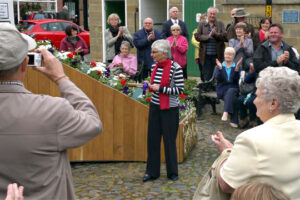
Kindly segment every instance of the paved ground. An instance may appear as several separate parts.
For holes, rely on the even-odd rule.
[[[72,164],[72,170],[77,198],[84,200],[90,199],[94,200],[99,199],[112,199],[116,200],[127,199],[173,199],[191,199],[196,188],[203,175],[218,155],[217,151],[210,139],[210,135],[218,130],[222,130],[225,136],[232,141],[242,130],[230,128],[229,124],[220,120],[222,114],[212,115],[210,108],[205,108],[202,119],[198,120],[198,143],[182,164],[179,164],[179,180],[175,182],[169,181],[166,177],[165,165],[161,164],[161,175],[159,179],[151,182],[143,183],[142,178],[145,171],[145,163],[127,162],[101,163]],[[217,109],[220,114],[221,111],[220,104]]]

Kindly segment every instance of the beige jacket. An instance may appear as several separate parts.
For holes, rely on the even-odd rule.
[[[63,98],[40,95],[33,94],[21,86],[15,85],[0,85],[0,158],[1,162],[0,169],[0,198],[4,199],[5,192],[8,184],[15,182],[24,186],[24,197],[28,200],[70,200],[75,199],[71,170],[68,158],[67,149],[81,146],[102,132],[102,125],[95,107],[85,94],[70,81],[64,81],[58,87]]]

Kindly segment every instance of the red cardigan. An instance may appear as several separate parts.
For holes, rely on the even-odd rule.
[[[176,62],[182,67],[186,67],[187,62],[187,58],[186,53],[188,49],[188,42],[186,38],[184,36],[180,35],[176,38],[177,46],[173,47],[171,47],[171,51],[173,59]],[[167,39],[171,45],[174,39],[173,35],[167,38]]]

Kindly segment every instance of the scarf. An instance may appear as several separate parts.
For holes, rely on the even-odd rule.
[[[79,38],[77,35],[76,37],[68,36],[67,39],[68,43],[69,42],[74,46],[75,46],[77,42],[79,39]],[[74,49],[75,49],[75,48],[74,47]]]
[[[265,38],[264,39],[265,35],[264,33],[260,28],[259,33],[259,38],[260,42],[262,42],[266,39]]]
[[[151,84],[153,84],[156,73],[158,68],[163,68],[163,72],[160,84],[160,87],[169,87],[170,85],[170,76],[171,64],[173,62],[169,59],[167,59],[157,63],[151,75]],[[159,93],[160,107],[161,110],[168,109],[170,108],[169,101],[169,95],[167,94]],[[150,92],[154,92],[152,91],[150,90]]]
[[[115,55],[119,54],[120,52],[120,47],[123,40],[123,38],[124,37],[120,36],[115,43],[114,48],[115,46]],[[119,25],[116,27],[109,26],[109,29],[112,34],[113,37],[116,37],[119,31]]]

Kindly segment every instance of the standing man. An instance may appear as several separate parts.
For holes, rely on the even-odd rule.
[[[244,22],[245,23],[247,27],[245,36],[249,38],[251,40],[254,35],[254,26],[248,23],[247,24],[246,17],[249,16],[249,13],[246,12],[244,8],[238,8],[234,11],[236,12],[234,16],[234,23],[229,26],[227,30],[227,39],[228,41],[233,38],[236,38],[235,25],[240,22]]]
[[[233,8],[231,11],[231,15],[232,21],[231,22],[227,24],[226,28],[226,32],[230,26],[235,23],[235,16],[237,8]]]
[[[173,24],[178,24],[181,28],[181,35],[185,37],[186,37],[187,41],[189,41],[189,36],[188,31],[186,27],[186,25],[183,21],[178,19],[178,8],[176,7],[172,7],[169,11],[169,13],[170,19],[166,21],[163,23],[162,32],[162,38],[166,39],[167,38],[171,36],[172,36],[171,30],[170,29]]]
[[[0,169],[0,198],[3,200],[8,183],[17,183],[24,186],[24,199],[47,199],[56,200],[65,199],[72,200],[76,198],[74,191],[71,170],[68,158],[67,149],[78,147],[84,144],[102,132],[102,125],[95,107],[88,97],[78,88],[69,79],[65,74],[62,65],[51,53],[46,50],[40,50],[43,57],[43,67],[34,67],[34,69],[45,75],[58,86],[60,93],[62,97],[53,97],[46,95],[40,95],[34,94],[27,90],[23,84],[27,66],[29,59],[27,55],[28,51],[34,49],[36,45],[35,41],[30,37],[20,33],[13,25],[4,22],[0,26],[0,109],[0,158],[1,162]]]
[[[151,73],[151,71],[150,73],[151,67],[154,63],[153,59],[151,56],[151,46],[154,41],[161,39],[161,35],[158,30],[153,29],[154,23],[152,19],[150,18],[146,18],[143,23],[143,28],[138,31],[134,34],[133,40],[135,47],[136,45],[137,51],[138,65],[143,65],[143,79],[147,78]]]
[[[59,12],[57,18],[57,19],[70,20],[70,15],[68,11],[68,7],[65,5],[64,7],[63,5],[62,11]]]
[[[261,44],[256,50],[254,54],[253,60],[254,62],[254,67],[257,73],[258,73],[265,68],[269,66],[276,67],[282,66],[286,66],[298,72],[299,73],[300,72],[300,68],[299,61],[296,57],[292,47],[282,40],[284,33],[283,27],[279,24],[273,24],[270,26],[269,33],[269,39]]]
[[[207,11],[207,20],[200,22],[198,29],[195,35],[196,40],[200,42],[199,55],[200,64],[201,72],[201,81],[209,81],[213,74],[216,64],[216,58],[221,62],[223,61],[224,55],[225,44],[224,43],[226,39],[226,33],[224,25],[222,21],[216,19],[218,11],[218,9],[214,7],[210,7]]]

